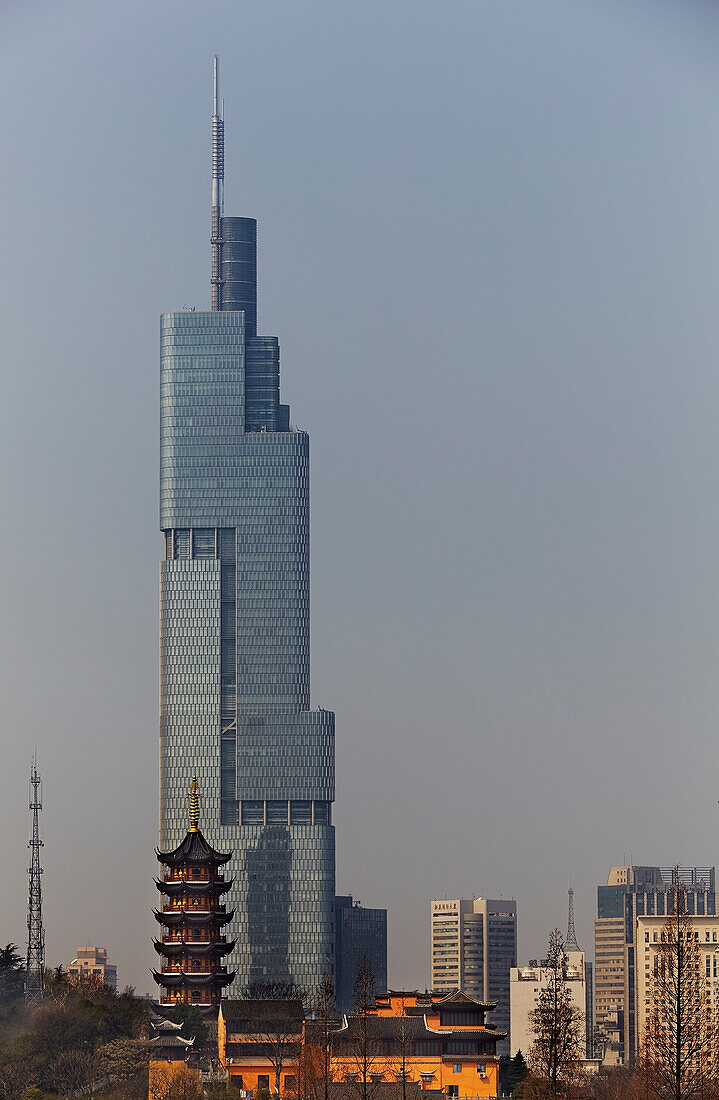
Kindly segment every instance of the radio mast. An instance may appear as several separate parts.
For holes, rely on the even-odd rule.
[[[39,824],[39,812],[42,808],[42,794],[41,779],[37,769],[36,755],[31,766],[29,808],[32,813],[32,827],[31,838],[28,845],[31,851],[29,873],[28,916],[27,920],[28,934],[25,986],[25,997],[28,1002],[42,1000],[44,992],[45,943],[42,916],[42,897],[40,855],[40,849],[43,845],[40,835]]]
[[[579,949],[576,935],[574,915],[574,889],[570,886],[568,890],[568,922],[567,935],[564,947],[568,950],[578,951]]]

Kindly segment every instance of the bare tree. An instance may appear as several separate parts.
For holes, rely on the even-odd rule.
[[[149,1081],[149,1100],[199,1100],[202,1094],[202,1089],[198,1074],[183,1063],[157,1063],[150,1064]]]
[[[566,978],[567,960],[563,939],[559,930],[555,929],[550,936],[547,958],[542,966],[548,973],[548,980],[540,992],[537,1006],[530,1016],[534,1040],[527,1059],[535,1082],[534,1091],[549,1097],[564,1097],[582,1075],[582,1060],[584,1049],[582,1034],[583,1015],[574,1003]]]
[[[281,980],[263,979],[250,981],[240,989],[239,997],[243,999],[270,1000],[300,1000],[305,1004],[308,999],[308,993],[305,987],[300,986],[289,980]]]
[[[655,964],[649,982],[649,1007],[641,1066],[654,1095],[660,1100],[687,1100],[693,1096],[702,1100],[719,1095],[719,1031],[716,1008],[709,997],[701,948],[688,910],[685,887],[678,882],[672,889],[672,911],[664,923],[655,956]]]
[[[337,1028],[335,992],[332,980],[327,973],[323,973],[312,1006],[313,1021],[310,1026],[311,1041],[304,1043],[303,1074],[305,1078],[301,1094],[323,1100],[328,1100],[330,1083],[332,1079],[332,1037]]]

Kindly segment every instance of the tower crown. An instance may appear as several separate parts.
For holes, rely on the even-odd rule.
[[[188,794],[189,810],[189,833],[195,833],[199,832],[199,789],[196,776],[193,776]]]

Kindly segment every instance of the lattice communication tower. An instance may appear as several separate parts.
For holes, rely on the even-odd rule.
[[[571,885],[568,890],[568,920],[567,935],[565,943],[566,950],[580,951],[576,935],[574,915],[574,892]]]
[[[43,998],[44,990],[45,941],[42,917],[42,897],[40,855],[40,849],[43,845],[40,835],[39,824],[39,813],[42,808],[42,793],[41,780],[34,758],[31,766],[29,808],[32,813],[32,825],[31,838],[28,845],[31,852],[29,872],[28,916],[27,920],[28,932],[25,985],[25,996],[27,1001],[38,1001]]]

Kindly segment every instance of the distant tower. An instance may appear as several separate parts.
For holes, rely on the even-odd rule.
[[[234,948],[234,941],[228,942],[222,930],[233,916],[224,907],[223,896],[230,890],[232,879],[226,879],[219,870],[231,859],[231,853],[219,853],[208,843],[199,828],[199,797],[197,779],[193,778],[189,794],[189,829],[182,843],[171,852],[156,851],[159,862],[167,869],[155,884],[163,896],[162,909],[154,911],[156,919],[163,928],[162,937],[154,941],[155,949],[162,959],[161,970],[153,972],[154,979],[161,987],[161,1004],[192,1003],[200,1005],[216,1004],[221,999],[223,988],[234,980],[235,972],[229,973],[223,960]]]
[[[579,951],[580,949],[577,941],[574,916],[574,904],[573,900],[574,894],[573,888],[570,886],[568,890],[568,919],[567,934],[565,944],[566,950],[570,950]]]
[[[28,846],[32,852],[29,870],[28,925],[28,940],[26,964],[25,993],[26,1001],[39,1001],[43,998],[45,950],[44,933],[42,918],[42,900],[40,854],[40,849],[43,845],[39,829],[39,812],[42,808],[41,779],[37,770],[35,757],[31,766],[29,808],[32,813],[32,833]]]

